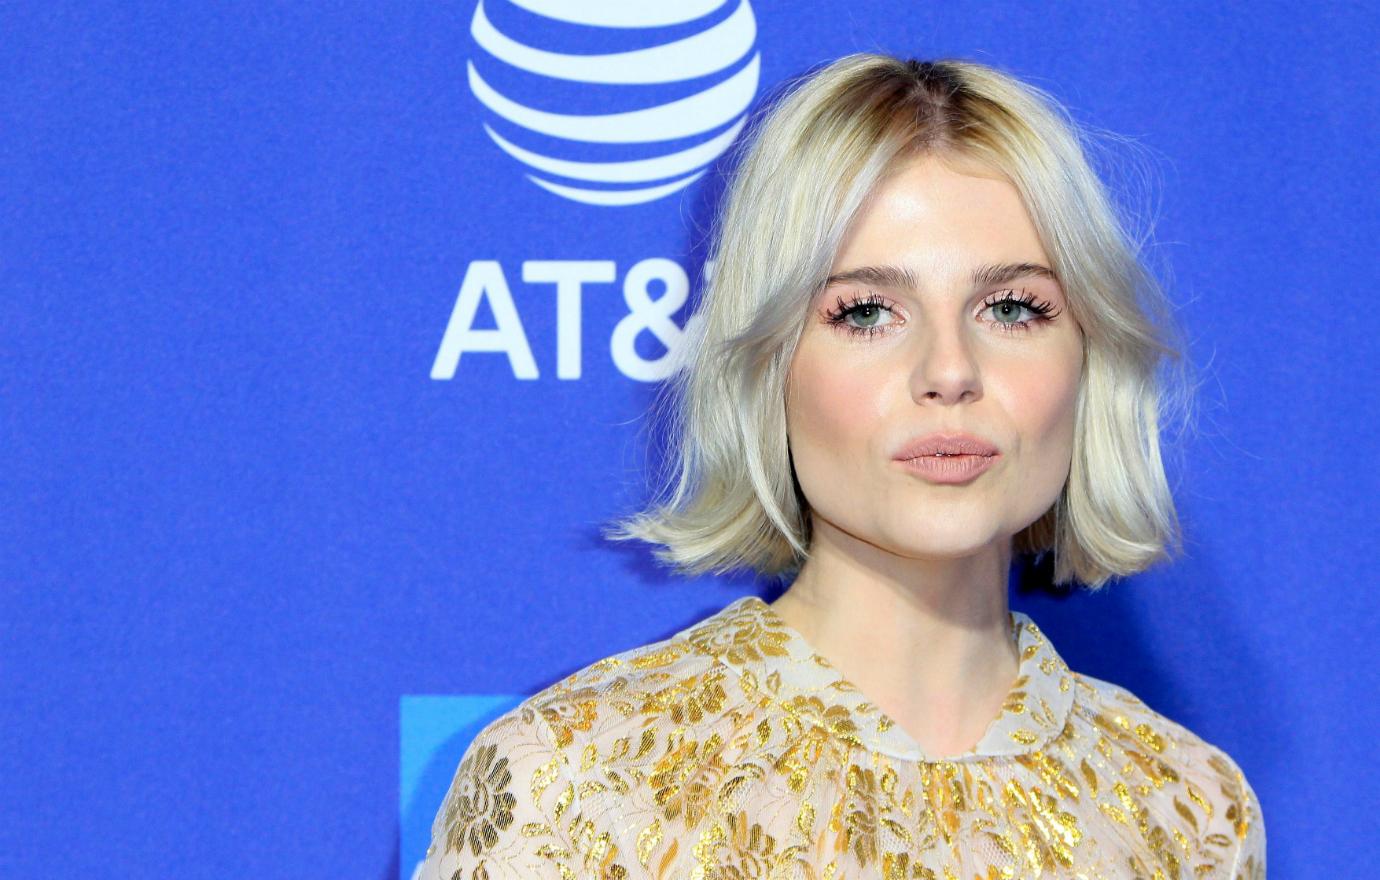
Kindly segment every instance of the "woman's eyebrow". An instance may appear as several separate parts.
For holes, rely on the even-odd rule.
[[[858,267],[828,276],[824,288],[840,284],[856,283],[918,292],[920,288],[918,277],[908,268],[891,265]],[[972,285],[979,287],[1006,283],[1020,278],[1034,276],[1058,281],[1055,273],[1048,267],[1036,262],[986,264],[978,267],[971,274]]]

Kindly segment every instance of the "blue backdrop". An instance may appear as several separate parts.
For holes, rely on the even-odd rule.
[[[444,4],[11,4],[4,11],[0,345],[0,877],[407,877],[467,739],[503,708],[595,659],[666,636],[762,585],[746,577],[678,581],[653,566],[644,547],[603,545],[596,527],[644,499],[648,410],[699,290],[704,235],[739,120],[787,79],[853,50],[989,61],[1052,91],[1083,122],[1127,136],[1141,215],[1155,218],[1153,255],[1192,336],[1191,357],[1204,368],[1200,428],[1172,472],[1189,541],[1187,558],[1089,597],[1013,592],[1013,605],[1036,618],[1074,669],[1121,684],[1236,757],[1262,798],[1273,877],[1354,877],[1374,854],[1377,580],[1368,542],[1377,518],[1377,346],[1374,319],[1377,15],[1362,4],[901,4],[712,0],[657,4],[469,0]]]

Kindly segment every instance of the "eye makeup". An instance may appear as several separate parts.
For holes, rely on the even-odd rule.
[[[1019,317],[1022,310],[1030,311],[1031,317],[1024,320],[993,320],[979,322],[995,325],[998,333],[1028,333],[1036,326],[1051,323],[1063,311],[1052,303],[1038,298],[1028,291],[1022,290],[1019,296],[1013,288],[990,295],[984,300],[979,314],[989,311]],[[836,298],[836,306],[823,314],[824,322],[833,328],[853,336],[872,337],[880,333],[890,332],[884,328],[892,326],[897,322],[859,326],[848,322],[857,315],[866,321],[881,313],[896,316],[896,308],[876,292],[870,291],[866,296],[856,295],[846,302],[842,297]]]

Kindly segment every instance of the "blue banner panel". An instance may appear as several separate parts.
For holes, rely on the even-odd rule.
[[[1125,687],[1238,760],[1264,805],[1272,875],[1292,878],[1365,876],[1377,851],[1370,806],[1380,778],[1370,744],[1380,716],[1373,694],[1379,578],[1367,545],[1380,511],[1380,347],[1368,311],[1375,250],[1380,19],[1373,4],[829,3],[774,0],[482,0],[448,4],[53,2],[7,6],[0,76],[0,651],[0,878],[409,878],[464,748],[489,718],[597,659],[666,637],[769,584],[744,573],[674,578],[641,546],[603,541],[599,528],[647,501],[665,442],[648,415],[676,369],[713,266],[706,250],[716,211],[752,122],[793,81],[850,52],[984,61],[1047,91],[1087,130],[1090,151],[1189,335],[1186,354],[1201,374],[1194,430],[1166,440],[1166,468],[1186,537],[1183,556],[1089,596],[1014,588],[1010,604],[1035,618],[1073,669]]]

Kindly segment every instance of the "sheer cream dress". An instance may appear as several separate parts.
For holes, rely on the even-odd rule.
[[[1019,649],[1020,672],[1000,713],[970,753],[930,757],[762,600],[751,595],[665,640],[599,660],[528,699],[487,726],[467,749],[433,823],[431,847],[415,875],[424,880],[539,878],[664,878],[699,880],[794,880],[1058,878],[1264,878],[1265,830],[1257,796],[1232,757],[1113,684],[1072,672],[1028,614],[1011,611],[1012,635]]]

